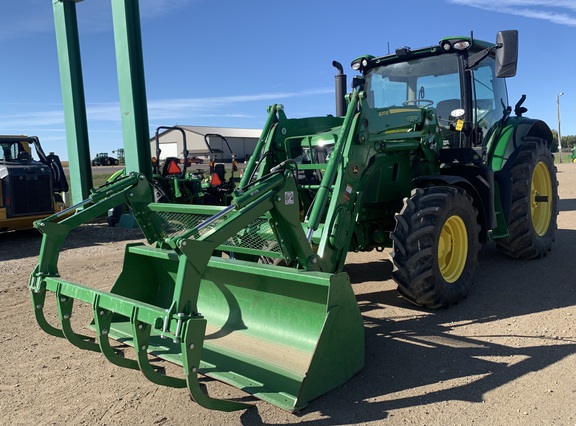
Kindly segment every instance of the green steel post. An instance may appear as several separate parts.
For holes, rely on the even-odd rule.
[[[93,185],[92,180],[91,165],[83,81],[75,1],[55,0],[53,6],[61,83],[62,97],[65,119],[70,176],[71,181],[75,183],[72,187],[72,197],[73,203],[78,203],[87,198]]]
[[[275,104],[268,107],[268,116],[259,139],[252,155],[241,179],[239,186],[241,188],[245,187],[249,183],[251,176],[254,171],[262,153],[262,150],[265,145],[266,141],[273,126],[278,120],[276,112],[283,107],[279,105]]]
[[[314,231],[318,228],[323,214],[327,206],[327,201],[330,194],[330,189],[341,166],[344,148],[349,135],[351,125],[356,114],[357,105],[359,96],[359,93],[356,89],[352,94],[349,103],[346,115],[333,151],[330,156],[326,171],[322,179],[320,187],[314,201],[313,207],[308,222],[308,240],[311,240]]]
[[[126,171],[144,174],[148,179],[152,179],[152,170],[149,128],[144,73],[139,7],[138,0],[111,0],[113,17],[118,80],[125,156]]]

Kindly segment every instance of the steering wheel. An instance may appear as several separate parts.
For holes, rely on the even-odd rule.
[[[408,100],[404,102],[403,103],[404,106],[412,105],[416,105],[420,106],[421,105],[425,107],[430,106],[434,103],[434,101],[426,99],[415,99],[411,100]]]

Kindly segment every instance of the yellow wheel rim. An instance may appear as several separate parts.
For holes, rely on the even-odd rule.
[[[572,157],[572,162],[576,163],[576,157],[574,157],[573,159]]]
[[[446,282],[453,283],[460,277],[466,264],[468,249],[468,239],[466,226],[464,222],[459,216],[452,215],[445,223],[440,234],[438,245],[438,262],[441,274]]]
[[[552,213],[552,184],[549,171],[545,163],[539,162],[536,166],[533,173],[531,185],[531,214],[533,227],[538,236],[544,236],[548,230],[550,224]]]

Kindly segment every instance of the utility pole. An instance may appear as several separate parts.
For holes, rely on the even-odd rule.
[[[557,109],[558,132],[558,141],[560,157],[560,163],[562,163],[563,162],[562,157],[562,152],[561,131],[561,124],[560,103],[560,96],[564,95],[564,92],[560,92],[556,97]]]

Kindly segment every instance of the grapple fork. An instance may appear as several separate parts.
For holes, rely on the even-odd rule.
[[[301,409],[312,399],[343,383],[363,367],[363,324],[347,274],[323,273],[299,220],[298,204],[285,204],[297,194],[290,170],[270,174],[258,185],[259,190],[237,196],[230,207],[159,204],[151,203],[149,185],[141,176],[132,175],[106,188],[106,196],[97,190],[76,214],[57,223],[50,218],[36,224],[44,235],[39,264],[32,275],[30,285],[37,321],[48,334],[65,338],[80,348],[100,352],[115,365],[139,370],[153,383],[176,388],[187,387],[193,399],[206,408],[230,411],[249,407],[245,402],[214,399],[202,392],[198,379],[200,373],[216,378],[290,411]],[[128,203],[149,244],[127,244],[122,271],[109,293],[62,279],[58,274],[57,259],[62,243],[72,228],[122,202]],[[97,342],[73,331],[70,323],[75,299],[92,306],[93,320],[90,326],[95,332]],[[158,373],[150,363],[149,354],[182,365],[185,378],[171,377]],[[307,268],[293,268],[257,263],[250,260],[262,255],[287,258],[295,253],[299,264]],[[60,329],[50,325],[42,312],[47,291],[55,293]],[[134,347],[136,360],[117,356],[110,342],[111,338]]]

